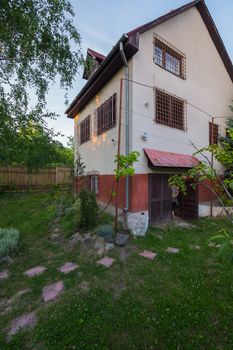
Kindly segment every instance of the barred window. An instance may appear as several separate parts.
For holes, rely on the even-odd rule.
[[[158,65],[170,72],[178,76],[183,79],[186,79],[186,59],[185,55],[173,46],[159,36],[155,34],[154,41],[154,62]]]
[[[219,125],[209,122],[209,144],[218,144],[219,132]]]
[[[99,177],[97,176],[91,176],[91,191],[92,191],[97,194],[99,193]]]
[[[89,116],[83,120],[80,124],[80,144],[82,144],[90,140],[90,116]]]
[[[155,108],[156,114],[155,119],[156,123],[162,124],[167,126],[181,130],[186,130],[186,102],[183,100],[177,97],[167,93],[159,89],[155,89],[156,110]]]
[[[97,135],[99,135],[108,130],[116,125],[116,94],[114,94],[114,95],[104,102],[101,106],[97,108],[96,114],[97,120]]]

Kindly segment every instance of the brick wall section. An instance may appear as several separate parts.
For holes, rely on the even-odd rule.
[[[210,201],[211,199],[212,193],[205,185],[211,186],[211,182],[208,180],[204,180],[202,184],[199,184],[198,199],[199,203],[200,202]],[[217,198],[214,195],[213,194],[213,200]]]
[[[130,194],[129,201],[129,212],[136,212],[148,210],[148,174],[138,174],[130,178],[129,193]],[[108,203],[111,197],[112,190],[115,191],[116,189],[115,183],[115,179],[114,175],[99,175],[99,193],[97,197],[98,200],[104,203]],[[119,191],[118,204],[120,209],[125,208],[125,179],[121,179],[119,183]],[[89,183],[90,181],[88,176],[77,179],[76,177],[76,184],[75,182],[77,192],[84,187],[89,188]],[[115,198],[114,196],[110,204],[115,205]]]

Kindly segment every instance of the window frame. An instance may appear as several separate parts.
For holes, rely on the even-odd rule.
[[[97,175],[91,175],[90,183],[91,191],[92,191],[96,194],[99,194],[99,176]]]
[[[219,131],[220,127],[219,125],[215,123],[209,122],[209,145],[217,145],[219,141]],[[212,131],[213,133],[213,143],[212,140]]]
[[[153,53],[153,60],[155,64],[172,74],[184,80],[186,79],[186,57],[184,53],[183,53],[157,34],[154,34]],[[179,72],[176,72],[176,70],[169,69],[167,64],[168,58],[167,60],[166,55],[168,55],[179,62]],[[161,57],[158,61],[156,58],[156,49],[160,49],[161,51]]]
[[[187,102],[183,99],[164,90],[157,88],[154,89],[155,93],[154,99],[155,101],[155,120],[154,118],[155,123],[161,125],[172,128],[176,130],[187,132]],[[182,110],[182,122],[179,121],[180,117],[176,115]],[[165,102],[166,104],[164,107],[161,102]],[[158,101],[159,98],[163,99],[163,101]],[[163,116],[160,115],[162,112]]]
[[[91,116],[89,115],[81,122],[80,123],[79,127],[80,133],[80,145],[81,145],[89,141],[90,141],[91,137]],[[84,133],[84,138],[83,136]],[[84,127],[84,131],[83,129]],[[87,125],[88,124],[90,125]]]
[[[97,136],[98,136],[111,129],[115,127],[117,123],[117,94],[115,93],[110,97],[96,109],[96,132]]]

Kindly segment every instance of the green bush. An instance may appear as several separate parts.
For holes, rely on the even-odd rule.
[[[7,255],[9,255],[12,251],[16,249],[18,243],[19,237],[20,234],[18,230],[11,228],[0,228],[0,257]]]
[[[81,220],[81,199],[79,198],[78,197],[74,204],[73,209],[74,207],[74,220],[77,225],[80,226]]]
[[[104,237],[109,236],[113,236],[114,234],[114,230],[112,225],[106,224],[104,225],[98,226],[96,230],[96,234],[99,236]]]
[[[97,219],[97,215],[98,205],[97,207],[96,197],[94,193],[89,191],[85,189],[81,189],[80,194],[79,192],[80,206],[80,217],[77,223],[79,227],[86,229],[90,229],[95,227],[96,225]]]

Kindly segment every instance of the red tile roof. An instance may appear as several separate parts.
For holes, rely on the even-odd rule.
[[[167,152],[155,150],[154,149],[144,148],[144,152],[145,152],[151,165],[157,167],[164,167],[187,168],[191,168],[199,164],[199,160],[193,156],[184,154],[182,154]]]
[[[96,58],[102,61],[105,59],[105,56],[100,53],[89,48],[87,50],[87,54],[89,54],[95,58]]]

